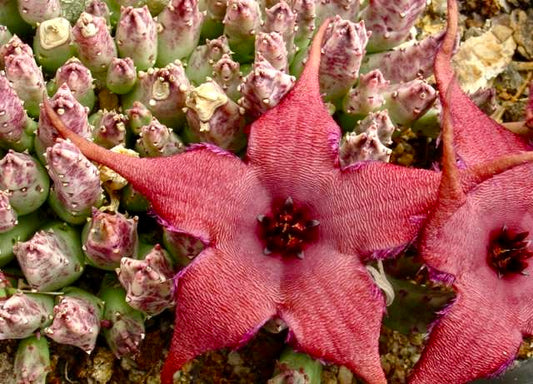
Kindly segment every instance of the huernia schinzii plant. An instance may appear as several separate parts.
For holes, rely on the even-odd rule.
[[[14,368],[16,383],[34,383],[45,384],[47,376],[51,369],[50,364],[50,353],[48,340],[42,335],[28,337],[20,342],[15,355]]]
[[[201,239],[207,247],[177,276],[175,334],[162,376],[163,383],[171,383],[174,372],[190,359],[205,351],[226,346],[238,346],[271,317],[280,317],[290,326],[290,343],[313,356],[346,365],[370,383],[385,383],[385,377],[380,365],[378,349],[378,337],[385,301],[362,262],[363,258],[380,258],[396,254],[412,240],[434,200],[439,177],[437,172],[403,168],[383,163],[359,163],[341,170],[338,158],[339,129],[321,101],[318,77],[322,39],[327,23],[316,36],[304,71],[295,87],[280,103],[251,125],[246,162],[223,150],[209,145],[199,145],[181,155],[139,159],[110,152],[69,131],[47,102],[45,107],[61,132],[79,146],[86,156],[114,169],[131,182],[133,187],[147,197],[160,220],[170,227]],[[333,304],[345,296],[358,296],[353,305],[340,307]],[[326,318],[336,326],[330,328],[318,318]],[[218,292],[217,296],[205,295],[205,289]],[[333,275],[337,282],[334,288],[328,283]],[[375,220],[380,215],[387,215],[387,220]],[[349,334],[358,335],[352,339],[345,338]],[[409,181],[403,184],[396,183],[400,179]]]
[[[17,214],[11,205],[9,199],[10,194],[6,191],[0,191],[0,233],[6,232],[12,229],[16,226],[17,222]]]
[[[88,219],[82,234],[83,250],[89,262],[93,265],[95,265],[102,269],[112,270],[120,265],[121,258],[136,258],[137,254],[138,237],[137,232],[137,217],[127,218],[123,214],[116,212],[106,212],[93,208],[91,218]]]
[[[495,146],[491,158],[528,150],[523,140],[504,132],[473,107],[452,80],[449,59],[455,40],[453,29],[415,42],[411,31],[426,2],[421,0],[319,1],[187,0],[120,2],[94,0],[72,13],[72,4],[52,2],[0,0],[0,35],[0,208],[0,264],[19,277],[1,298],[0,328],[7,338],[23,338],[16,356],[17,380],[43,382],[49,369],[47,338],[91,352],[100,331],[117,358],[136,358],[143,345],[144,319],[175,308],[175,332],[161,380],[166,384],[185,362],[208,350],[243,345],[267,322],[288,330],[288,343],[299,351],[285,351],[271,382],[318,381],[321,361],[343,364],[368,383],[386,383],[377,346],[385,305],[395,295],[380,263],[418,240],[420,254],[435,276],[453,280],[457,298],[433,328],[428,347],[411,378],[414,383],[463,382],[501,370],[512,359],[523,334],[528,334],[527,270],[531,224],[528,198],[514,206],[510,202],[527,193],[523,166],[506,171],[529,156],[492,160],[478,141],[480,134]],[[445,116],[443,173],[387,165],[398,130],[408,130],[422,117],[434,122],[437,93],[424,79],[433,73],[433,58],[444,38],[435,73]],[[504,302],[519,302],[519,313],[506,304],[503,317],[474,304],[479,271],[457,269],[459,259],[463,266],[481,266],[492,286],[479,288]],[[97,297],[80,289],[87,286],[83,272],[86,264],[108,271]],[[462,169],[455,184],[450,124],[454,127],[455,149]],[[496,353],[495,344],[506,347],[507,359]],[[488,331],[477,332],[481,323],[489,324]],[[121,286],[108,274],[115,269]],[[390,50],[410,39],[414,44]],[[310,39],[324,22],[312,46]],[[463,196],[451,187],[460,183]],[[485,210],[464,208],[481,204]],[[460,249],[448,245],[451,238]],[[466,343],[450,341],[457,336]]]
[[[23,339],[32,335],[35,331],[48,325],[51,320],[53,305],[53,298],[49,296],[40,294],[28,294],[20,292],[16,292],[6,297],[0,299],[0,340],[11,339]]]
[[[125,301],[132,307],[150,316],[156,315],[166,309],[175,306],[174,302],[175,286],[172,278],[175,274],[175,269],[172,262],[167,253],[160,245],[155,245],[151,251],[146,254],[142,260],[137,260],[133,258],[125,257],[121,260],[120,266],[117,270],[118,279],[126,290]]]
[[[53,340],[59,343],[72,345],[77,347],[88,353],[94,349],[100,329],[103,314],[104,302],[97,297],[81,289],[73,287],[64,288],[64,293],[56,298],[56,303],[53,309],[53,319],[51,324],[44,329],[44,333]]]
[[[139,353],[140,349],[141,343],[145,336],[144,316],[141,312],[131,307],[126,301],[126,294],[123,288],[113,275],[106,275],[103,280],[98,295],[105,303],[102,326],[103,330],[103,334],[110,348],[117,358],[128,357],[133,357]]]
[[[443,133],[443,175],[439,190],[438,202],[420,235],[419,252],[424,261],[434,272],[435,277],[453,285],[457,296],[431,330],[428,344],[411,378],[411,383],[464,383],[477,378],[502,372],[514,360],[523,337],[532,333],[533,313],[529,260],[533,255],[531,236],[533,229],[533,202],[530,195],[532,166],[525,163],[533,157],[530,145],[526,139],[510,132],[484,114],[459,87],[450,64],[453,47],[457,32],[458,14],[456,1],[448,1],[448,31],[435,61],[435,73],[440,93],[444,116]],[[490,162],[495,156],[502,156],[499,160]],[[507,171],[511,164],[520,165]],[[487,145],[492,149],[490,154],[486,152]],[[479,141],[480,134],[483,138],[483,146]],[[460,169],[458,163],[463,165],[467,169]]]
[[[18,242],[14,247],[13,251],[22,270],[30,286],[36,290],[45,292],[60,289],[70,284],[77,279],[83,273],[84,263],[80,249],[78,234],[74,229],[65,223],[54,223],[36,233],[32,238],[25,242]]]

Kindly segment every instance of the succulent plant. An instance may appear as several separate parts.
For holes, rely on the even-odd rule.
[[[5,25],[0,25],[0,47],[7,43],[13,36],[11,32],[9,30]]]
[[[179,138],[170,128],[160,123],[157,119],[153,119],[149,124],[142,127],[139,133],[139,138],[136,143],[135,147],[141,156],[146,157],[150,157],[171,156],[183,152],[184,148],[182,141]]]
[[[113,58],[117,57],[117,49],[114,41],[111,35],[105,18],[100,16],[96,16],[83,12],[74,26],[72,31],[77,49],[78,56],[84,65],[92,71],[94,75],[105,73]]]
[[[13,88],[19,97],[24,103],[25,108],[28,114],[35,117],[39,115],[39,103],[41,103],[46,90],[42,71],[38,66],[33,55],[33,52],[29,46],[23,44],[23,47],[18,46],[14,36],[11,42],[15,48],[10,51],[8,47],[3,57],[6,77],[10,82]]]
[[[138,237],[137,232],[137,224],[138,218],[135,217],[130,219],[119,213],[109,213],[93,208],[91,217],[85,226],[82,234],[83,250],[90,264],[106,270],[113,270],[118,267],[122,258],[136,258],[137,254]]]
[[[81,135],[88,138],[91,137],[91,127],[89,126],[87,118],[88,114],[88,109],[78,102],[71,91],[67,83],[63,83],[58,89],[52,98],[51,102],[54,108],[66,124]],[[35,142],[36,151],[38,156],[42,157],[48,147],[52,146],[58,136],[57,132],[50,123],[50,120],[41,112],[39,119],[37,134]]]
[[[296,47],[294,43],[295,35],[297,29],[296,24],[296,15],[288,4],[283,0],[280,1],[280,2],[265,10],[265,21],[262,29],[266,32],[278,32],[281,36],[285,44],[289,59],[292,59],[296,51]]]
[[[339,150],[339,159],[342,167],[346,167],[361,161],[375,160],[382,161],[388,161],[392,150],[384,146],[392,142],[391,137],[395,129],[395,127],[391,121],[386,110],[379,112],[370,114],[364,119],[358,123],[355,131],[347,133],[340,145]]]
[[[410,30],[418,17],[424,9],[426,4],[425,0],[403,0],[392,3],[385,0],[370,0],[367,7],[362,10],[361,18],[365,20],[366,27],[372,32],[368,45],[368,51],[381,51],[392,48],[405,40],[408,36]]]
[[[127,184],[122,190],[121,198],[120,203],[126,209],[130,212],[138,213],[142,212],[146,212],[149,208],[149,203],[144,196],[143,196],[132,188],[130,184]]]
[[[106,84],[109,90],[117,94],[126,94],[132,90],[137,80],[137,74],[135,65],[133,61],[129,56],[125,58],[113,58],[108,68],[106,78]]]
[[[198,0],[170,0],[169,4],[164,8],[158,16],[158,23],[160,24],[157,42],[158,40],[157,67],[163,67],[177,60],[182,60],[188,57],[192,52],[198,43],[202,25],[203,13],[199,11],[198,4]]]
[[[5,232],[0,232],[0,268],[12,261],[14,257],[13,248],[18,242],[25,241],[31,237],[40,227],[39,214],[35,212],[17,218],[17,225],[13,228]]]
[[[46,154],[46,161],[49,174],[54,183],[51,189],[49,203],[56,213],[64,220],[73,224],[81,224],[89,215],[92,207],[100,204],[102,196],[99,173],[95,165],[89,162],[74,144],[65,140],[59,139],[55,144],[47,149]]]
[[[277,105],[293,86],[295,81],[294,77],[274,68],[267,60],[263,59],[259,61],[255,61],[252,70],[243,80],[240,89],[242,96],[238,103],[251,115],[257,117]]]
[[[30,155],[9,150],[7,154],[0,160],[0,169],[2,177],[0,179],[0,190],[9,191],[9,200],[11,205],[18,215],[25,215],[38,209],[46,200],[48,196],[49,186],[49,180],[43,167]]]
[[[89,69],[83,65],[79,59],[74,57],[57,69],[53,83],[53,93],[55,94],[58,88],[60,88],[65,82],[72,94],[78,102],[89,109],[89,111],[93,109],[96,98],[94,90],[93,77]]]
[[[340,16],[335,16],[326,33],[322,47],[323,53],[323,57],[320,64],[320,79],[321,91],[326,93],[328,100],[342,98],[357,80],[361,63],[367,43],[369,34],[366,29],[364,22],[355,23],[347,20],[343,20]]]
[[[13,89],[4,73],[0,72],[0,147],[12,148],[16,150],[21,151],[32,148],[33,144],[33,132],[36,127],[32,120],[29,119],[26,112],[23,107],[23,103]]]
[[[184,233],[176,232],[165,227],[163,238],[163,244],[177,264],[183,266],[187,265],[205,248],[205,244],[200,240]]]
[[[213,65],[213,78],[223,89],[230,99],[237,101],[241,97],[240,86],[242,79],[242,75],[239,62],[234,61],[229,55],[225,54]]]
[[[178,60],[176,63],[171,63],[162,68],[151,68],[146,72],[140,72],[138,76],[138,80],[133,90],[123,97],[123,108],[130,109],[135,101],[139,102],[145,105],[156,118],[162,123],[170,127],[180,127],[184,119],[184,114],[181,109],[185,104],[185,98],[190,86],[190,83],[185,74],[183,66]]]
[[[59,343],[73,345],[90,354],[95,346],[103,314],[104,303],[95,296],[78,288],[69,287],[63,290],[64,293],[56,299],[56,304],[53,310],[53,319],[51,325],[44,329],[45,335]]]
[[[224,149],[236,152],[243,148],[246,143],[244,132],[245,121],[241,107],[227,96],[222,88],[215,81],[210,80],[191,90],[188,95],[185,104],[187,108],[186,115],[188,124],[189,134],[195,137],[193,141],[210,142]]]
[[[12,34],[20,34],[21,36],[27,33],[31,30],[31,26],[23,20],[18,10],[18,2],[15,0],[1,0],[0,5],[0,24],[6,26]]]
[[[52,297],[47,295],[17,292],[6,298],[0,299],[0,340],[11,339],[23,339],[29,337],[36,331],[50,324],[54,301]]]
[[[78,279],[84,271],[84,263],[81,251],[81,246],[78,233],[75,229],[64,223],[53,223],[47,225],[27,241],[15,244],[13,251],[24,275],[31,287],[40,291],[52,291],[65,287]]]
[[[47,339],[43,336],[31,336],[21,341],[18,346],[15,356],[14,368],[15,376],[15,382],[18,384],[32,383],[33,384],[45,384],[47,376],[51,369],[50,360],[50,353]]]
[[[376,111],[382,108],[385,103],[384,92],[388,89],[390,82],[386,80],[379,69],[377,69],[365,74],[361,75],[356,86],[349,91],[343,102],[343,109],[346,113],[361,117],[366,116],[368,113]]]
[[[33,49],[35,53],[38,63],[42,66],[45,71],[54,72],[65,63],[68,59],[74,55],[73,39],[70,24],[68,20],[62,17],[48,19],[39,23],[33,44]]]
[[[428,37],[407,47],[394,50],[371,54],[364,57],[360,70],[363,74],[378,68],[385,78],[393,83],[406,82],[419,77],[428,78],[433,72],[433,63],[436,52],[442,41],[444,35],[442,33]]]
[[[61,16],[61,5],[59,0],[17,0],[19,13],[24,21],[34,26],[39,23],[45,22],[53,18]]]
[[[136,135],[140,133],[142,127],[151,123],[153,116],[149,109],[145,105],[138,101],[134,101],[131,107],[126,112],[128,119],[128,126],[132,133]]]
[[[93,15],[96,16],[102,17],[106,20],[107,24],[111,25],[110,16],[110,10],[108,5],[105,1],[101,0],[91,0],[86,6],[84,10],[85,12]]]
[[[116,27],[115,38],[118,49],[118,53],[120,57],[129,57],[133,62],[137,70],[146,70],[154,66],[157,56],[157,27],[156,23],[150,14],[148,7],[146,5],[141,8],[126,7],[122,7],[120,13],[120,18]]]
[[[144,319],[175,307],[175,331],[161,381],[170,383],[175,370],[199,353],[212,349],[242,345],[270,318],[289,328],[287,343],[310,356],[287,350],[271,382],[314,382],[321,372],[317,359],[342,364],[371,384],[385,384],[377,343],[381,321],[405,329],[425,329],[435,309],[449,299],[449,293],[413,290],[404,279],[387,286],[386,270],[371,267],[393,257],[416,238],[420,255],[430,267],[430,277],[450,281],[459,294],[432,329],[429,344],[411,378],[412,382],[460,383],[505,367],[521,337],[510,339],[506,328],[525,333],[522,319],[530,318],[526,299],[516,294],[524,310],[519,315],[504,301],[505,320],[495,319],[493,310],[477,307],[466,284],[480,279],[448,268],[460,254],[460,262],[491,267],[493,286],[504,287],[496,293],[509,298],[506,280],[527,280],[516,272],[529,270],[529,215],[518,226],[515,213],[528,205],[526,178],[518,172],[529,164],[504,173],[518,161],[531,162],[522,141],[508,136],[474,109],[453,81],[445,65],[457,43],[454,33],[438,34],[416,41],[413,27],[427,1],[341,0],[95,0],[79,2],[51,0],[0,0],[0,127],[0,265],[9,272],[0,273],[0,338],[24,338],[16,355],[16,381],[44,383],[50,367],[45,337],[39,337],[39,328],[58,343],[72,344],[90,353],[100,332],[117,358],[136,358],[145,333]],[[442,172],[403,168],[388,164],[393,136],[399,152],[406,135],[438,137],[440,116],[444,119],[445,156]],[[462,330],[479,329],[473,311],[485,315],[488,331],[476,333],[487,348],[472,348],[472,355],[449,340],[458,334],[473,345],[478,341]],[[448,117],[452,119],[464,197],[446,192],[454,173]],[[404,325],[383,313],[394,292],[397,306],[425,311]],[[489,263],[475,251],[463,256],[458,246],[440,247],[445,236],[493,252]],[[449,230],[447,216],[461,200],[487,208],[465,216],[461,205],[452,216],[465,218]],[[497,215],[515,226],[499,227],[488,242],[475,234]],[[503,174],[489,178],[472,191],[469,177],[488,167]],[[93,282],[85,277],[104,277],[98,298],[79,289]],[[440,62],[435,71],[440,96],[426,80],[433,72],[433,57],[439,52]],[[490,111],[492,94],[488,90],[471,96]],[[489,164],[484,139],[493,147],[494,157],[512,155]],[[520,129],[526,130],[533,114],[533,96]],[[53,323],[48,325],[52,296],[58,294]],[[103,269],[83,276],[84,262]],[[106,272],[115,268],[123,288]],[[311,47],[310,40],[322,22],[326,22]],[[508,360],[498,355],[500,345],[507,349]],[[83,236],[83,252],[79,231],[88,217]],[[500,207],[502,199],[519,202]],[[497,180],[505,181],[506,188],[498,190]]]
[[[110,111],[101,110],[90,116],[89,121],[93,127],[93,141],[109,149],[119,145],[124,145],[126,141],[126,127],[128,120],[126,116],[114,110]]]
[[[17,225],[17,214],[11,205],[9,199],[10,194],[5,191],[0,191],[0,233],[4,233],[11,230]]]
[[[228,37],[229,44],[236,57],[239,61],[248,62],[253,58],[255,35],[260,31],[261,19],[261,12],[259,3],[253,0],[228,0],[226,7],[226,12],[223,19],[224,29],[224,34]]]
[[[103,315],[103,334],[110,348],[117,358],[128,357],[133,357],[139,353],[140,349],[140,344],[145,336],[144,316],[141,312],[134,309],[126,303],[126,293],[124,289],[116,279],[110,275],[106,275],[103,280],[98,295],[105,303]]]
[[[435,90],[426,82],[422,80],[413,80],[413,81],[391,86],[385,95],[385,108],[389,113],[391,120],[398,124],[406,126],[410,125],[428,110],[435,100],[437,96]]]
[[[126,257],[121,260],[120,267],[117,271],[118,278],[126,290],[126,302],[132,307],[151,316],[159,314],[162,311],[175,305],[174,301],[175,285],[173,279],[175,272],[167,252],[157,244],[141,261]]]
[[[274,375],[268,382],[268,384],[289,384],[293,383],[310,384],[320,384],[321,382],[322,365],[317,361],[312,359],[308,355],[296,352],[290,349],[286,349],[281,355],[278,361]]]
[[[226,36],[222,35],[218,39],[206,40],[206,44],[197,46],[188,59],[188,63],[186,69],[186,75],[192,83],[198,85],[204,82],[213,72],[213,65],[225,54],[229,54],[230,50]]]
[[[276,69],[284,72],[288,72],[289,57],[286,45],[282,35],[275,31],[267,33],[265,32],[261,32],[257,34],[255,42],[255,54],[256,60],[261,60],[261,58],[266,60]]]
[[[2,69],[5,65],[5,57],[12,54],[17,54],[24,53],[29,55],[33,55],[33,52],[30,46],[24,42],[16,35],[9,34],[11,35],[8,41],[3,43],[0,47],[0,62]]]

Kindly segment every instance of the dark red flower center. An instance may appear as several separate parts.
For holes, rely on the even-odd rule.
[[[304,255],[304,249],[307,244],[316,238],[319,222],[310,218],[308,210],[304,207],[296,207],[293,201],[290,197],[280,204],[274,204],[271,215],[258,215],[259,228],[260,236],[265,246],[264,253],[268,255],[274,253],[283,256],[295,256],[302,259]]]
[[[526,240],[529,234],[527,231],[514,231],[505,227],[492,235],[488,251],[488,264],[497,272],[500,277],[519,273],[524,274],[524,270],[529,266],[527,260],[533,256],[533,251],[530,247],[530,241]]]

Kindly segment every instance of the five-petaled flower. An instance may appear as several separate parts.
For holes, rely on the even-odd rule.
[[[133,187],[148,198],[161,221],[174,230],[190,234],[202,240],[207,247],[193,262],[176,276],[176,320],[170,353],[162,373],[163,384],[170,384],[174,373],[187,361],[206,351],[223,347],[237,347],[247,341],[265,322],[274,317],[282,318],[290,326],[289,342],[298,349],[320,359],[345,365],[371,384],[382,384],[386,382],[380,363],[378,340],[385,303],[383,297],[364,265],[364,261],[392,256],[412,241],[435,200],[439,177],[437,172],[411,169],[379,162],[359,162],[342,170],[338,157],[340,130],[321,101],[318,80],[322,27],[315,38],[306,67],[294,88],[277,106],[251,124],[247,154],[244,161],[229,153],[210,145],[196,145],[183,154],[168,157],[139,159],[113,153],[86,141],[69,131],[49,106],[46,111],[61,134],[70,139],[91,159],[111,167],[130,181]]]
[[[448,28],[446,37],[436,59],[435,73],[442,101],[445,121],[443,128],[443,174],[437,203],[420,235],[419,252],[425,263],[447,282],[453,282],[456,298],[433,327],[428,344],[410,379],[412,384],[459,384],[503,371],[515,357],[523,336],[533,334],[533,280],[530,259],[533,253],[530,242],[533,237],[533,166],[523,163],[532,159],[533,154],[527,140],[508,131],[487,116],[462,92],[453,76],[451,57],[457,32],[457,5],[455,0],[449,0]]]

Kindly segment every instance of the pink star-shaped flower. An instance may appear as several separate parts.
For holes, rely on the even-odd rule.
[[[435,63],[435,72],[442,102],[445,122],[443,126],[443,172],[438,201],[420,236],[419,249],[422,260],[440,277],[452,284],[457,296],[432,329],[428,344],[410,379],[411,384],[462,384],[474,379],[503,371],[515,357],[523,336],[533,334],[533,280],[529,263],[533,253],[530,242],[533,238],[533,166],[523,163],[532,161],[533,155],[526,140],[508,131],[487,116],[462,92],[454,78],[451,66],[451,58],[457,31],[457,5],[455,0],[448,0],[448,31]]]
[[[162,373],[162,383],[170,384],[174,373],[187,361],[208,350],[243,345],[269,318],[280,317],[290,328],[289,343],[316,358],[344,365],[372,384],[385,384],[386,380],[380,364],[378,340],[385,301],[362,261],[393,256],[412,241],[435,200],[439,177],[437,172],[411,169],[378,162],[361,162],[341,170],[337,150],[341,132],[322,102],[319,91],[318,74],[323,26],[315,38],[306,67],[295,87],[277,106],[263,115],[251,125],[246,161],[211,145],[198,145],[183,154],[170,157],[137,159],[113,153],[86,141],[67,130],[50,108],[45,109],[61,134],[73,141],[89,158],[112,168],[129,180],[134,188],[150,200],[154,211],[164,223],[175,230],[188,233],[202,240],[207,247],[193,262],[176,276],[176,318],[171,350]]]

